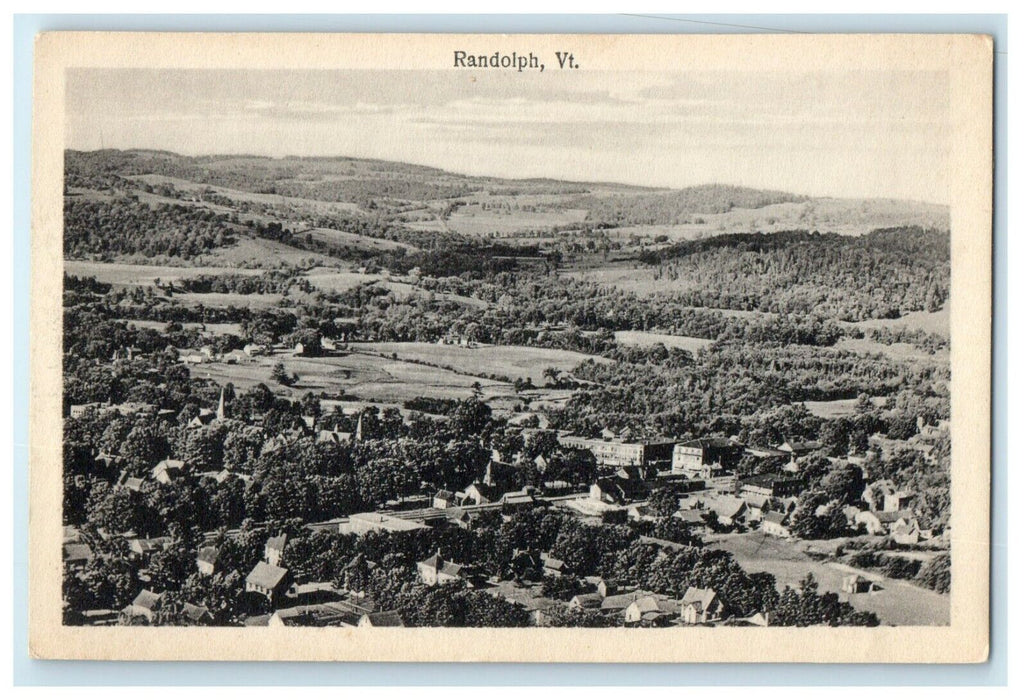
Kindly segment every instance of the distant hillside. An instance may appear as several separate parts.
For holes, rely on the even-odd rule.
[[[775,204],[808,201],[805,197],[777,191],[759,190],[742,187],[714,184],[691,187],[675,191],[625,196],[617,195],[602,199],[595,197],[584,197],[575,203],[577,207],[589,210],[589,219],[617,226],[639,224],[649,225],[660,224],[670,225],[693,222],[696,214],[715,214],[728,212],[737,209],[758,209]]]
[[[817,198],[785,192],[716,184],[674,190],[605,183],[565,182],[543,178],[519,180],[461,175],[422,165],[346,157],[267,157],[251,155],[182,156],[163,151],[141,150],[68,151],[65,155],[65,185],[72,228],[69,255],[157,254],[188,259],[248,238],[267,239],[310,252],[345,259],[365,259],[384,249],[405,248],[438,249],[478,242],[536,246],[561,255],[565,261],[593,254],[601,265],[608,259],[626,259],[657,246],[727,234],[800,230],[862,235],[880,228],[911,227],[948,230],[947,207],[900,200]],[[159,241],[135,240],[134,226]],[[147,207],[164,220],[150,223]],[[104,238],[119,239],[108,250]]]

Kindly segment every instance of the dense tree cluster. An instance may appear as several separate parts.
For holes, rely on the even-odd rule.
[[[872,318],[898,318],[901,314],[919,311],[933,312],[941,309],[949,294],[949,233],[910,227],[877,231],[856,237],[798,231],[769,234],[730,234],[675,244],[665,249],[640,255],[643,261],[656,267],[659,276],[673,282],[674,296],[679,302],[691,306],[782,313],[816,313],[849,322]]]
[[[166,257],[188,260],[208,251],[234,242],[235,233],[226,216],[208,210],[190,206],[162,204],[151,206],[126,197],[119,197],[106,200],[68,199],[64,208],[64,254],[69,258],[101,257],[107,260],[119,255],[141,255],[150,258]]]

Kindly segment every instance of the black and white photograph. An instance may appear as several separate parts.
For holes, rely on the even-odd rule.
[[[415,639],[444,650],[456,633],[531,634],[554,660],[569,660],[547,634],[573,634],[569,648],[630,644],[637,659],[707,659],[675,654],[700,640],[775,639],[776,629],[809,635],[806,642],[750,653],[750,659],[877,653],[866,636],[876,633],[900,658],[973,660],[988,649],[990,43],[987,38],[405,36],[329,38],[336,62],[325,60],[325,47],[313,39],[308,60],[255,37],[80,37],[91,60],[53,36],[61,85],[42,97],[57,116],[46,122],[47,212],[36,211],[36,263],[53,265],[33,297],[47,296],[33,371],[33,573],[53,596],[34,600],[63,635],[81,632],[67,654],[89,656],[91,635],[147,640],[137,652],[158,658],[162,641],[236,629],[360,646],[363,639]],[[182,46],[181,54],[133,54],[131,46]]]

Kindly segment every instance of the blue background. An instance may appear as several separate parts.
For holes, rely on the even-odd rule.
[[[15,15],[14,20],[14,268],[14,601],[14,681],[16,685],[701,685],[1005,685],[1007,678],[1007,266],[1007,40],[1005,15],[740,15],[87,15]],[[656,664],[652,665],[608,664],[599,672],[587,665],[504,664],[232,663],[45,661],[28,659],[27,626],[29,269],[32,55],[33,35],[46,30],[211,31],[583,33],[830,33],[883,32],[982,33],[995,37],[995,155],[993,453],[992,630],[990,662],[977,665]]]

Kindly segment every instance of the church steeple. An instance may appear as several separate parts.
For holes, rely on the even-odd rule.
[[[225,405],[225,391],[224,387],[222,387],[219,399],[219,401],[216,413],[216,420],[225,420],[226,416]]]

